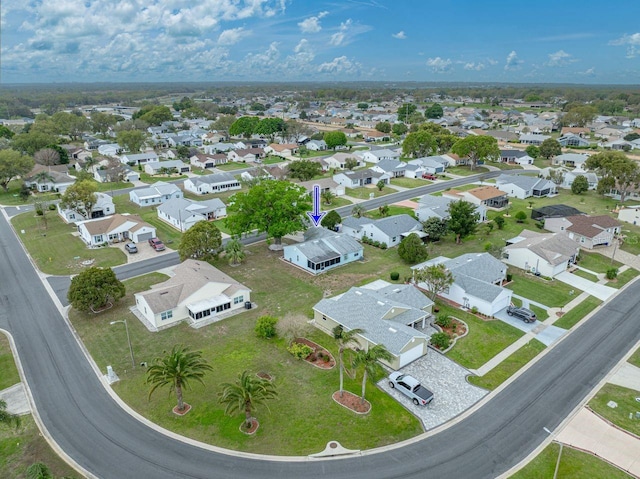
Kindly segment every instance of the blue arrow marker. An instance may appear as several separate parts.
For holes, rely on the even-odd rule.
[[[307,214],[312,221],[315,227],[320,226],[320,220],[328,213],[320,211],[320,186],[316,184],[317,185],[313,185],[313,212],[307,212]]]

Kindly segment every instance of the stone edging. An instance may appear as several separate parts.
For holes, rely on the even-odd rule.
[[[444,350],[440,350],[432,345],[432,349],[444,355],[452,349],[455,345],[458,339],[463,338],[469,333],[469,328],[468,324],[464,321],[454,316],[449,316],[458,321],[463,324],[464,324],[465,328],[465,333],[459,336],[457,334],[451,341],[449,347]],[[432,325],[433,327],[441,332],[443,332],[441,327],[434,322]]]
[[[308,342],[314,345],[319,349],[321,349],[324,353],[328,354],[333,362],[333,365],[330,367],[323,367],[318,365],[313,362],[307,361],[306,358],[303,358],[303,361],[318,369],[328,371],[334,369],[337,364],[337,360],[329,350],[314,342],[305,337],[301,337],[293,340],[292,342],[296,342],[296,339],[303,339]],[[331,361],[327,362],[331,364]]]

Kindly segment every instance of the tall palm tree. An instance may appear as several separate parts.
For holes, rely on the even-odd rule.
[[[47,171],[42,170],[44,171],[40,171],[34,175],[32,179],[39,185],[42,183],[51,182],[55,181],[52,175]]]
[[[322,191],[321,196],[324,201],[326,205],[331,205],[332,200],[335,196],[331,191],[327,189]]]
[[[15,414],[10,413],[6,410],[7,406],[6,400],[0,399],[0,423],[10,424],[14,424],[16,428],[19,428],[21,421],[19,416]]]
[[[175,345],[170,353],[163,357],[155,358],[154,363],[148,369],[146,382],[153,385],[149,393],[149,398],[158,387],[169,386],[169,394],[175,390],[177,398],[177,411],[183,411],[185,407],[182,391],[183,387],[189,389],[189,382],[193,380],[204,384],[202,379],[206,372],[214,369],[202,357],[202,351],[189,351],[187,347]]]
[[[384,370],[381,366],[378,361],[383,360],[390,361],[393,359],[393,355],[381,343],[366,350],[358,350],[353,363],[353,367],[356,368],[362,365],[364,368],[362,383],[362,391],[361,402],[364,403],[365,399],[365,389],[368,376],[374,378],[380,376]]]
[[[365,213],[365,211],[364,207],[358,204],[352,208],[352,212],[351,213],[353,217],[359,218],[363,217]]]
[[[256,407],[263,404],[268,408],[266,404],[266,400],[277,398],[277,392],[274,385],[268,380],[259,377],[245,370],[238,378],[235,383],[222,383],[223,390],[219,395],[219,402],[226,405],[225,413],[229,415],[243,411],[245,414],[245,420],[244,427],[248,429],[252,426],[252,414]]]
[[[225,254],[228,259],[229,265],[235,266],[239,264],[243,261],[247,254],[244,251],[244,245],[240,242],[238,238],[232,238],[226,243],[225,248]]]
[[[348,331],[344,330],[343,326],[337,325],[332,331],[338,347],[340,383],[340,397],[343,396],[344,372],[344,351],[351,346],[355,346],[359,344],[357,340],[356,335],[364,333],[364,330],[359,328],[355,328]]]

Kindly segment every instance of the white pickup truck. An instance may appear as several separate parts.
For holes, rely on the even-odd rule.
[[[403,374],[399,372],[395,372],[389,375],[389,386],[398,390],[410,398],[415,405],[426,405],[432,402],[434,397],[433,393],[421,385],[417,379],[409,375]]]

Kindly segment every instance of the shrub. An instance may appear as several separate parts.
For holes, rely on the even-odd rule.
[[[504,225],[506,220],[501,216],[498,216],[493,220],[497,226],[499,230],[503,229]]]
[[[511,273],[507,273],[506,276],[506,280],[507,282],[511,282],[513,278],[513,275]]]
[[[516,221],[518,223],[523,223],[527,218],[527,216],[526,212],[522,211],[518,211],[515,215]]]
[[[49,210],[52,211],[56,210],[56,205],[54,204],[50,204],[48,207]]]
[[[397,281],[399,278],[399,273],[395,271],[394,271],[390,273],[390,279],[394,281]]]
[[[256,321],[255,331],[259,337],[266,339],[276,336],[276,326],[278,319],[274,317],[270,316],[262,316]]]
[[[486,242],[483,247],[486,252],[489,252],[493,247],[492,243],[490,242]]]
[[[451,341],[449,336],[445,332],[440,332],[432,335],[430,340],[431,344],[441,350],[447,349],[449,346]]]
[[[387,245],[386,242],[381,242],[380,244],[380,248],[384,250],[387,249]]]
[[[374,240],[372,244],[375,247],[380,247],[380,242],[376,240]]]
[[[44,212],[42,208],[36,208],[36,210],[35,211],[37,216],[43,216],[44,214]]]
[[[477,314],[478,312],[478,308],[475,306],[474,305],[471,309],[471,311],[473,314]]]
[[[447,328],[451,326],[452,321],[450,317],[446,314],[443,313],[438,315],[435,321],[435,323],[439,326],[443,328]]]
[[[297,343],[292,343],[287,349],[295,358],[299,359],[303,359],[307,357],[313,353],[313,349],[309,346],[305,344]]]
[[[610,280],[614,279],[617,277],[618,273],[618,269],[613,267],[612,268],[608,268],[606,272],[606,278]]]

